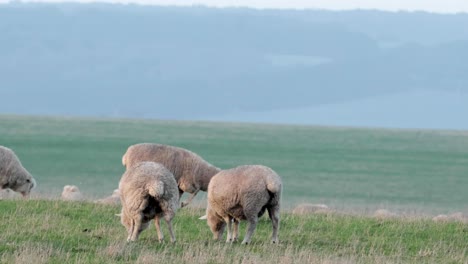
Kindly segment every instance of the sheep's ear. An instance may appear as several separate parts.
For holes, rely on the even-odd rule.
[[[122,213],[118,213],[120,214],[115,214],[115,216],[120,217],[122,216]]]

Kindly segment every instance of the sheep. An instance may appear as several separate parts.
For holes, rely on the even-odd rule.
[[[398,216],[396,213],[393,213],[388,210],[384,209],[379,209],[375,211],[373,217],[374,215],[374,218],[381,220],[385,219],[394,218]]]
[[[309,214],[318,214],[322,213],[325,214],[333,212],[331,211],[327,205],[321,204],[316,204],[302,203],[304,204],[300,204],[295,207],[292,212],[294,214],[302,215]]]
[[[154,219],[159,241],[162,242],[164,238],[160,228],[160,218],[164,217],[168,227],[172,244],[176,241],[171,222],[178,208],[178,192],[177,183],[172,173],[159,163],[151,162],[142,162],[127,169],[123,175],[119,183],[120,198],[122,203],[121,222],[126,228],[128,233],[127,241],[136,241],[141,232],[149,226],[149,222]]]
[[[9,188],[10,189],[21,194],[24,198],[29,197],[31,191],[36,185],[36,181],[31,175],[22,165],[20,161],[14,152],[10,149],[0,145],[0,190]]]
[[[80,191],[78,187],[74,185],[65,185],[63,189],[63,191],[61,195],[62,200],[69,201],[84,201],[85,199],[83,195]]]
[[[231,169],[221,171],[212,178],[209,184],[208,191],[207,222],[213,234],[214,240],[219,240],[221,237],[227,224],[228,233],[226,242],[235,242],[238,238],[238,227],[241,220],[248,220],[248,227],[242,244],[246,244],[250,243],[252,235],[256,227],[258,219],[267,209],[272,223],[272,243],[278,243],[279,218],[280,202],[282,187],[282,182],[278,174],[270,168],[260,165],[245,165]],[[232,230],[232,221],[234,224],[234,230]]]
[[[110,205],[119,205],[120,203],[120,191],[117,189],[115,189],[112,195],[108,197],[97,200],[94,202],[96,203]]]
[[[15,192],[14,192],[9,189],[4,189],[0,190],[0,200],[5,199],[15,199]]]
[[[179,192],[179,196],[181,199],[183,193],[186,192],[191,194],[187,201],[181,203],[181,207],[187,206],[194,198],[199,191],[207,191],[208,185],[211,178],[221,170],[207,162],[198,155],[188,150],[181,148],[167,145],[148,143],[141,143],[130,146],[122,158],[122,163],[127,169],[142,161],[151,161],[159,163],[166,167],[174,176],[178,184]]]
[[[468,218],[461,212],[457,212],[449,215],[441,214],[434,217],[431,219],[435,222],[457,222],[468,223]]]
[[[438,215],[432,218],[433,221],[436,222],[448,222],[450,220],[449,216],[448,216],[444,214],[439,214],[441,215]]]

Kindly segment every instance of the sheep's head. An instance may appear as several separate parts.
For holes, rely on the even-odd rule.
[[[131,237],[134,235],[135,219],[134,219],[127,213],[122,208],[122,211],[120,215],[121,219],[121,224],[126,228],[128,235],[127,241],[132,241],[136,240],[142,231],[149,227],[149,221],[147,222],[143,222],[140,227],[138,231],[137,229],[136,237]]]
[[[212,210],[208,207],[206,216],[207,218],[207,223],[210,228],[210,229],[213,234],[213,239],[216,240],[220,240],[223,234],[226,224],[224,220],[220,217]]]
[[[9,188],[17,192],[21,193],[23,197],[28,197],[31,191],[36,185],[36,183],[34,179],[29,173],[26,173],[22,175],[24,176],[19,176],[15,178],[14,182],[10,184]]]

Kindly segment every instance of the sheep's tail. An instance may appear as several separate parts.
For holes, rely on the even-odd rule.
[[[154,181],[148,185],[148,191],[149,195],[153,197],[158,198],[162,197],[164,193],[164,183],[161,181]]]
[[[271,173],[273,174],[267,174],[265,178],[266,182],[266,187],[271,197],[271,203],[274,204],[279,204],[281,199],[282,186],[282,182],[280,178],[276,173]]]
[[[269,192],[273,193],[277,193],[281,192],[282,184],[281,180],[278,175],[274,174],[267,174],[265,178],[266,182],[266,186]]]

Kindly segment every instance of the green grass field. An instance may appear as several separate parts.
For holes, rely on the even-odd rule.
[[[394,130],[268,125],[140,120],[97,119],[11,116],[0,115],[0,144],[12,148],[20,158],[23,164],[35,177],[38,183],[37,193],[58,198],[64,185],[69,184],[77,185],[83,193],[94,198],[110,195],[117,186],[124,169],[121,163],[121,157],[129,145],[142,142],[155,142],[187,148],[199,154],[211,163],[221,168],[229,168],[244,164],[263,164],[272,168],[282,176],[284,184],[283,202],[285,207],[291,207],[300,202],[325,203],[339,209],[354,210],[371,210],[380,207],[411,212],[436,214],[457,211],[468,212],[468,131]]]
[[[184,208],[180,210],[173,221],[177,243],[170,243],[166,225],[162,225],[166,243],[159,243],[153,224],[143,232],[139,240],[133,243],[126,243],[126,231],[114,214],[120,211],[119,207],[98,205],[89,203],[79,203],[56,201],[20,201],[0,201],[0,263],[55,263],[59,264],[66,263],[278,263],[282,264],[297,263],[467,263],[468,226],[459,222],[455,223],[435,223],[429,220],[419,219],[405,219],[379,220],[358,216],[334,215],[323,215],[297,216],[285,213],[281,215],[280,244],[270,245],[271,225],[265,216],[260,220],[250,245],[230,244],[212,241],[212,236],[206,222],[196,219],[204,211]],[[244,237],[245,223],[241,223],[240,236]]]

